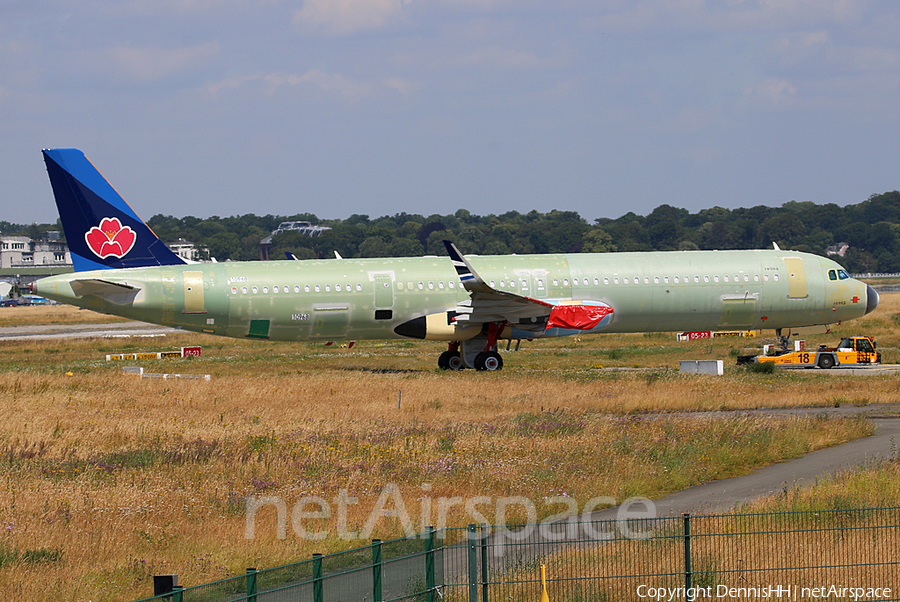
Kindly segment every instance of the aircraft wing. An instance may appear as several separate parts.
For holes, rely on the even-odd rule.
[[[554,306],[542,301],[513,293],[497,290],[485,283],[451,241],[444,241],[452,262],[463,285],[470,294],[470,298],[458,304],[456,310],[456,321],[465,321],[475,323],[483,323],[505,321],[521,329],[538,331],[546,328],[548,319]]]
[[[553,304],[529,297],[495,289],[487,284],[476,272],[451,241],[444,241],[452,262],[463,285],[470,295],[469,299],[457,304],[455,320],[475,323],[506,322],[522,330],[537,332],[552,328],[558,328],[578,330],[592,330],[614,310],[606,304]]]

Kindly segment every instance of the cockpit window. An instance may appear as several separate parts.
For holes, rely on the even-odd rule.
[[[833,281],[837,280],[837,275],[836,270],[833,269],[828,271],[828,275],[829,279]]]
[[[843,270],[838,270],[838,276],[840,280],[848,279],[850,278],[848,274]]]

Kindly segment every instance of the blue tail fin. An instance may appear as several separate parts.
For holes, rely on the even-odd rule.
[[[43,155],[68,245],[76,272],[100,269],[185,264],[182,259],[166,247],[106,180],[81,151],[74,149],[44,149]]]

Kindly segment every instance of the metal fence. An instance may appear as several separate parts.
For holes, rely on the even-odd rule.
[[[538,600],[541,594],[540,565],[546,565],[550,602],[571,602],[617,600],[746,600],[764,598],[790,600],[825,598],[832,600],[900,600],[900,508],[886,508],[753,514],[709,515],[650,519],[590,521],[577,516],[567,521],[530,525],[491,527],[479,525],[428,532],[416,537],[382,542],[277,568],[257,571],[249,568],[247,575],[181,590],[139,602],[163,599],[175,602],[353,602],[357,601],[484,602]]]

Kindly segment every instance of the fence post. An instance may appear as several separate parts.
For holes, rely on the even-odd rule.
[[[468,580],[469,602],[478,602],[478,576],[477,539],[477,526],[474,524],[469,524],[467,530],[468,560]]]
[[[426,587],[426,602],[435,602],[435,560],[434,556],[435,538],[434,526],[427,526],[427,543],[425,559]]]
[[[257,592],[257,568],[246,568],[246,584],[247,602],[256,602],[257,600],[256,596]]]
[[[382,541],[379,539],[372,539],[372,559],[373,581],[373,598],[374,602],[383,602],[382,587],[382,566],[381,547]]]
[[[690,517],[689,513],[683,513],[684,535],[684,555],[685,577],[685,590],[687,602],[693,602],[693,597],[690,592],[692,585],[691,550],[691,538]]]
[[[183,602],[183,586],[173,586],[172,594],[172,602]]]
[[[313,556],[313,594],[314,602],[324,602],[323,577],[322,554],[316,553]]]
[[[481,523],[481,551],[482,573],[482,602],[488,602],[488,584],[489,580],[488,569],[488,545],[487,547],[488,532],[487,523]]]

